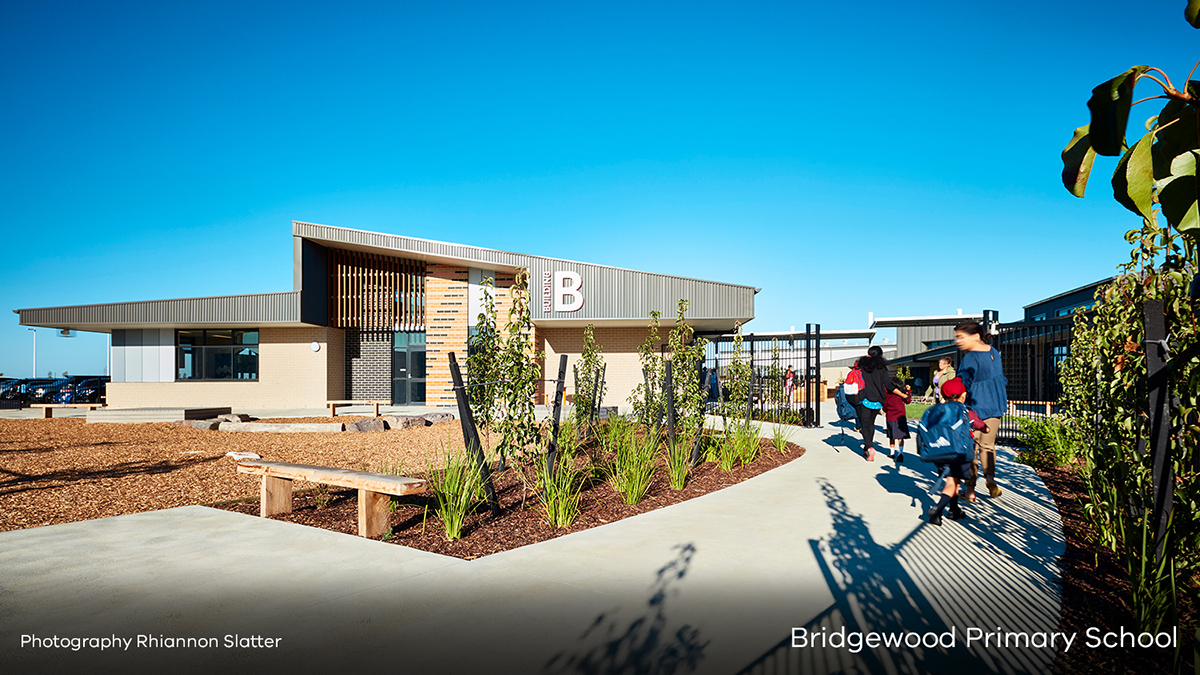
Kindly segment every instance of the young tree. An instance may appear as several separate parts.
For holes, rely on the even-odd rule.
[[[608,386],[602,379],[604,364],[601,346],[596,343],[594,335],[594,325],[590,324],[584,330],[584,343],[575,373],[575,394],[572,415],[574,426],[577,432],[582,432],[592,409],[601,405]]]

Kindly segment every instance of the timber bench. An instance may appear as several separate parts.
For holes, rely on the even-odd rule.
[[[390,496],[423,493],[427,487],[426,480],[353,470],[271,461],[241,461],[237,467],[237,472],[261,476],[260,516],[264,517],[292,511],[292,480],[304,480],[317,483],[358,489],[358,531],[360,536],[371,538],[382,536],[387,530],[390,513]]]
[[[392,401],[364,400],[331,400],[325,402],[329,409],[330,417],[336,417],[336,408],[351,405],[366,405],[368,404],[373,406],[373,417],[379,417],[379,405],[390,405]]]
[[[53,417],[53,409],[58,408],[85,408],[90,411],[95,410],[99,408],[104,407],[104,403],[73,403],[71,404],[32,404],[31,407],[43,409],[43,418],[50,419]]]

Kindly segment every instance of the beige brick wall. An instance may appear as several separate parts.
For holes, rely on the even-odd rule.
[[[432,406],[454,406],[456,401],[451,382],[448,353],[454,352],[461,368],[465,368],[467,352],[468,306],[468,268],[431,263],[427,267],[426,290],[426,404]]]
[[[296,328],[261,328],[260,333],[259,358],[259,380],[254,382],[199,382],[185,381],[161,383],[110,383],[107,388],[107,399],[111,408],[165,407],[183,406],[190,407],[275,408],[322,408],[326,400],[343,398],[344,392],[344,333],[340,329],[320,327],[300,327]],[[311,351],[310,344],[315,341],[322,345],[318,352]]]
[[[607,366],[606,377],[607,391],[601,405],[625,407],[629,405],[627,400],[636,385],[644,380],[637,352],[639,346],[647,337],[647,327],[625,328],[610,328],[598,327],[594,329],[595,340],[602,348],[604,361]],[[556,378],[559,356],[564,353],[568,355],[566,391],[569,400],[573,395],[573,368],[579,360],[583,348],[584,328],[543,328],[538,329],[540,347],[546,351],[545,379]],[[551,401],[553,396],[553,385],[547,381],[544,391],[546,400]],[[665,343],[666,332],[660,328],[661,339],[659,345]]]

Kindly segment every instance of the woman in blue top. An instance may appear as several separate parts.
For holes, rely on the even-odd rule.
[[[967,321],[955,327],[955,340],[959,350],[965,352],[956,373],[968,390],[967,405],[986,423],[987,428],[979,434],[976,440],[976,456],[973,461],[965,495],[968,501],[975,501],[975,487],[981,462],[990,496],[994,498],[1001,496],[1002,491],[995,482],[995,442],[1001,417],[1007,412],[1007,380],[1004,375],[1000,353],[989,344],[990,336],[977,321]]]

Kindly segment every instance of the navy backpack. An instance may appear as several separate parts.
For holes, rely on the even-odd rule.
[[[844,385],[840,385],[837,389],[835,395],[835,401],[838,415],[841,420],[846,421],[852,421],[857,419],[857,413],[853,405],[849,403],[847,396],[844,390]]]
[[[917,441],[919,457],[926,462],[943,464],[967,462],[974,454],[974,442],[971,436],[971,426],[966,405],[960,402],[952,401],[932,406],[926,411],[917,425]]]

